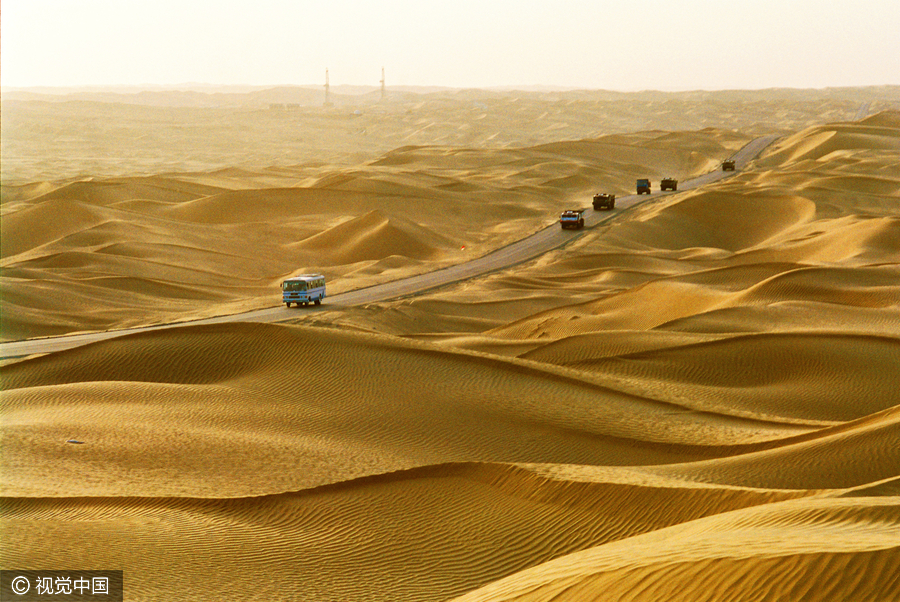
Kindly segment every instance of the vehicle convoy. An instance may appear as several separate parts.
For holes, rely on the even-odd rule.
[[[282,298],[287,308],[290,307],[293,302],[298,306],[302,305],[306,306],[310,303],[317,305],[321,305],[321,300],[326,296],[325,283],[325,278],[320,274],[302,274],[283,281],[281,286],[283,293]]]
[[[724,160],[722,164],[722,170],[725,171],[734,171],[735,169],[735,161],[733,160]]]
[[[646,193],[647,194],[651,194],[651,185],[649,179],[638,179],[636,182],[636,187],[638,195]]]
[[[560,224],[563,229],[573,228],[576,229],[580,229],[584,227],[584,209],[571,209],[563,211],[560,217]]]
[[[593,201],[592,205],[594,210],[606,209],[611,211],[615,206],[615,194],[599,193],[593,196]]]
[[[666,177],[661,180],[660,185],[660,190],[665,191],[669,189],[674,191],[677,190],[677,186],[678,182],[677,179],[670,177]]]

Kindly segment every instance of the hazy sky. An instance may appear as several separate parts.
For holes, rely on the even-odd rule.
[[[619,90],[661,90],[852,86],[900,83],[900,0],[883,0],[327,0],[1,0],[0,23],[0,81],[3,87],[204,83],[266,85],[323,83],[327,67],[332,84],[378,84],[384,66],[388,85],[432,85],[458,87],[541,85]]]

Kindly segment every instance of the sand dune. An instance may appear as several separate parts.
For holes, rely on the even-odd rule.
[[[323,107],[324,89],[287,88],[226,94],[191,91],[158,91],[148,94],[95,94],[66,90],[61,94],[31,94],[3,90],[3,156],[0,165],[4,185],[89,176],[106,177],[190,171],[212,172],[232,167],[258,173],[271,168],[305,164],[355,166],[403,146],[442,145],[460,148],[517,148],[641,131],[692,132],[710,127],[742,132],[751,137],[774,131],[791,133],[818,123],[852,120],[864,102],[876,113],[895,105],[898,95],[896,85],[855,89],[662,92],[621,93],[589,90],[562,92],[455,90],[395,91],[382,103],[376,89],[369,94],[333,94],[333,107]]]
[[[626,599],[654,599],[664,581],[687,600],[704,590],[753,594],[765,576],[784,572],[780,587],[800,587],[821,571],[828,575],[849,563],[856,572],[807,591],[817,600],[866,582],[863,594],[890,600],[897,544],[896,499],[889,486],[900,468],[897,407],[820,428],[753,421],[755,431],[770,430],[767,442],[736,447],[728,438],[713,446],[713,431],[727,428],[725,417],[708,412],[690,414],[689,427],[707,441],[704,461],[695,446],[654,443],[653,424],[676,429],[673,406],[631,401],[610,391],[595,388],[580,411],[571,394],[574,376],[484,356],[452,353],[420,344],[398,344],[391,338],[283,326],[235,325],[191,328],[134,336],[9,366],[4,371],[4,465],[15,469],[4,481],[4,566],[34,563],[31,537],[84,542],[81,547],[40,548],[41,561],[76,566],[82,558],[124,566],[128,575],[147,575],[127,584],[135,599],[174,595],[185,586],[199,599],[216,599],[261,578],[260,595],[328,599],[447,599],[513,575],[471,596],[486,599],[524,584],[552,590],[563,580],[576,600],[615,581]],[[630,422],[642,427],[631,441],[603,435],[602,431],[627,429]],[[225,581],[209,570],[184,571],[184,567],[241,567]],[[714,581],[724,566],[732,567],[736,583],[723,588]],[[484,462],[490,459],[539,462],[525,466]],[[647,571],[654,574],[650,591],[640,586]],[[66,445],[67,436],[77,436],[84,445]],[[602,432],[585,437],[593,424]]]
[[[141,498],[49,499],[18,501],[5,508],[6,513],[25,524],[43,524],[45,537],[83,540],[86,524],[102,524],[109,535],[90,543],[98,562],[130,557],[129,572],[158,576],[135,584],[135,594],[177,596],[177,585],[162,578],[198,556],[229,565],[243,565],[262,579],[259,595],[297,592],[293,584],[302,583],[302,597],[309,599],[446,599],[543,560],[718,513],[796,497],[791,494],[705,488],[670,490],[666,488],[613,483],[575,483],[551,480],[517,467],[478,463],[431,466],[294,493],[239,499]],[[224,595],[241,582],[228,583],[208,572],[192,571],[181,584],[204,599]],[[147,545],[162,545],[169,551],[164,559],[151,559],[138,552]],[[55,562],[72,562],[69,551],[50,555]],[[262,544],[267,551],[263,558],[254,553]]]
[[[588,198],[599,180],[610,191],[628,188],[646,165],[670,164],[681,178],[700,173],[741,145],[747,138],[731,132],[710,129],[686,135],[702,150],[679,148],[668,141],[657,148],[659,138],[672,138],[672,134],[633,135],[616,136],[614,141],[583,140],[519,149],[402,148],[357,168],[299,167],[260,172],[225,170],[203,173],[70,182],[52,188],[3,186],[3,253],[4,285],[2,337],[6,340],[192,319],[270,306],[278,302],[278,284],[282,278],[307,271],[323,271],[338,292],[407,276],[476,257],[518,239],[552,221],[573,197]],[[107,281],[108,276],[136,278],[123,296],[121,280]],[[618,164],[624,148],[635,163],[627,167]],[[77,324],[79,315],[88,316],[83,324]]]
[[[785,195],[779,191],[741,190],[736,184],[733,188],[723,187],[715,191],[704,191],[683,195],[671,206],[659,209],[659,213],[645,216],[647,221],[634,226],[639,231],[615,233],[634,242],[645,240],[656,248],[678,250],[698,247],[720,249],[735,252],[765,243],[771,238],[809,220],[815,214],[815,204],[804,197]]]
[[[4,460],[20,467],[5,493],[12,495],[59,496],[75,488],[88,495],[142,495],[255,495],[321,485],[375,473],[427,464],[464,461],[555,462],[574,464],[658,464],[729,455],[767,441],[810,431],[811,425],[792,419],[710,412],[708,423],[699,428],[688,407],[597,385],[570,372],[536,364],[452,351],[370,335],[259,325],[194,327],[123,338],[4,368],[4,412],[9,420],[32,426],[14,437]],[[70,454],[68,445],[57,443],[70,437],[98,442]],[[65,476],[48,477],[46,466],[69,466]],[[127,477],[128,485],[107,481],[110,471]],[[166,441],[161,445],[133,447],[129,441]],[[151,418],[162,404],[167,408],[157,419]],[[242,462],[227,459],[240,452]],[[37,391],[42,401],[32,409]],[[667,418],[653,425],[652,416]]]
[[[374,210],[369,213],[312,236],[293,245],[297,248],[319,253],[336,264],[350,264],[397,255],[416,260],[427,260],[437,258],[452,245],[450,240],[417,224],[406,220],[389,217],[379,211]]]
[[[3,223],[10,233],[17,232],[27,232],[29,236],[9,234],[2,238],[2,251],[4,257],[17,255],[68,235],[90,229],[99,225],[105,221],[102,213],[80,202],[64,199],[51,206],[37,204],[4,216]],[[30,236],[32,232],[36,236]]]
[[[746,170],[720,183],[661,197],[627,210],[535,261],[406,299],[297,314],[292,323],[196,325],[142,332],[39,357],[8,361],[2,367],[1,565],[5,568],[122,568],[127,600],[192,599],[551,601],[900,600],[900,196],[900,117],[894,110],[847,123],[858,106],[838,98],[774,91],[765,99],[734,93],[641,96],[643,105],[576,94],[563,100],[469,93],[409,96],[410,109],[376,117],[332,114],[331,159],[267,168],[240,160],[212,168],[172,150],[177,169],[136,176],[154,163],[120,154],[124,174],[97,169],[95,179],[33,181],[2,188],[3,338],[10,339],[187,319],[278,304],[278,280],[297,271],[323,271],[335,293],[464,261],[551,223],[562,207],[586,205],[596,189],[628,195],[636,177],[687,177],[708,171],[760,130],[787,134]],[[300,123],[300,112],[264,109],[252,123]],[[360,127],[379,141],[363,151],[339,138]],[[81,159],[86,172],[104,163]],[[155,106],[169,117],[181,109]]]
[[[853,499],[788,502],[723,514],[574,554],[535,568],[457,599],[461,600],[584,600],[603,595],[614,599],[645,600],[673,599],[718,600],[724,590],[730,600],[785,599],[894,599],[900,590],[897,518],[897,501],[889,498],[870,503]]]

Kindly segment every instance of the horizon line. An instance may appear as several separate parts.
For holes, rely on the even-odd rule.
[[[790,86],[780,86],[721,88],[688,87],[684,88],[644,88],[622,89],[545,84],[502,84],[487,86],[458,86],[435,84],[403,84],[385,85],[385,89],[410,89],[419,88],[439,90],[532,91],[589,91],[627,94],[631,93],[652,92],[674,93],[681,92],[754,92],[770,90],[821,90],[900,87],[900,84],[885,84],[836,85],[796,87]],[[204,92],[195,88],[225,89],[232,88],[248,90],[264,90],[282,88],[296,88],[313,89],[324,88],[325,84],[311,84],[281,83],[263,84],[184,82],[167,84],[150,83],[132,84],[59,84],[11,85],[0,83],[0,91],[14,92],[57,91],[104,91],[113,92],[117,90],[142,91],[187,91]],[[381,84],[362,84],[345,83],[341,84],[329,84],[329,88],[370,88],[374,91],[381,89]]]

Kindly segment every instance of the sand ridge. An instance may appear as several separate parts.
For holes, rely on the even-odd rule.
[[[792,494],[710,489],[676,490],[628,485],[555,481],[509,465],[467,464],[429,466],[304,491],[248,499],[144,498],[40,499],[16,501],[4,509],[17,520],[33,524],[48,516],[60,517],[45,535],[80,539],[80,523],[99,522],[109,526],[109,537],[92,543],[97,560],[125,547],[164,543],[174,553],[165,561],[173,570],[191,554],[218,556],[230,564],[244,563],[255,570],[279,570],[306,585],[306,595],[356,598],[374,595],[376,599],[420,598],[437,589],[446,598],[533,563],[535,557],[547,559],[642,532],[716,513],[791,498]],[[213,575],[189,575],[191,591],[224,591]],[[164,579],[152,577],[141,586],[165,592]],[[131,525],[127,543],[115,526],[123,521]],[[268,557],[253,556],[263,538]],[[145,565],[147,574],[162,576],[161,567]],[[634,514],[635,505],[645,505],[646,512]],[[353,562],[348,564],[346,554],[351,549]],[[674,504],[682,513],[668,511]]]
[[[900,358],[900,174],[896,169],[900,116],[890,111],[863,120],[798,127],[744,172],[720,183],[663,197],[622,212],[557,251],[518,266],[416,296],[359,307],[299,313],[292,324],[231,323],[146,331],[2,366],[1,565],[125,569],[127,599],[466,600],[896,600],[900,599],[900,408],[897,395]],[[638,173],[706,171],[747,137],[723,130],[647,131],[570,141],[546,140],[516,148],[401,146],[354,166],[308,165],[265,170],[240,168],[108,180],[3,187],[4,328],[21,336],[116,326],[270,303],[282,274],[324,266],[336,287],[350,288],[463,260],[463,244],[480,252],[538,227],[573,200],[585,204],[598,184],[624,195]],[[448,131],[426,121],[409,142]],[[54,206],[69,210],[71,219],[52,219]],[[111,291],[128,294],[132,302],[112,301]]]
[[[461,602],[475,600],[583,600],[601,593],[623,599],[655,599],[678,596],[698,600],[717,600],[722,591],[734,592],[729,598],[739,600],[788,598],[799,600],[849,596],[861,599],[893,599],[900,590],[896,569],[900,567],[896,530],[897,501],[890,498],[862,504],[857,499],[786,502],[723,514],[563,557],[458,598]],[[846,575],[846,579],[820,579],[824,575]],[[767,549],[764,554],[754,553],[756,545]]]
[[[16,435],[5,460],[20,468],[4,488],[9,495],[64,495],[72,487],[100,496],[126,492],[130,495],[246,495],[311,487],[383,471],[447,461],[553,462],[595,464],[654,464],[730,455],[768,441],[807,432],[815,426],[788,418],[710,412],[700,429],[689,407],[599,385],[565,369],[417,343],[400,344],[380,336],[256,324],[186,327],[133,335],[5,367],[3,411],[10,424],[32,425]],[[29,457],[45,457],[50,466],[70,466],[66,476],[53,476]],[[71,437],[98,442],[71,452],[56,442]],[[129,485],[106,481],[111,470],[128,478]],[[128,441],[159,441],[161,445],[133,447]],[[239,448],[244,461],[227,460]],[[298,461],[307,467],[300,472],[290,469]],[[134,424],[134,430],[120,428],[120,422]],[[157,410],[164,411],[159,420],[150,419]]]

